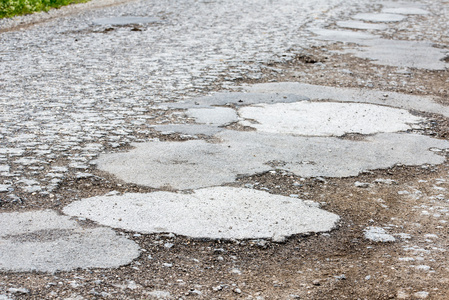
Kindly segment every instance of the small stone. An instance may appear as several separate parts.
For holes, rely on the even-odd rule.
[[[370,185],[371,184],[357,181],[353,184],[357,187],[362,188],[368,188]]]
[[[310,200],[305,200],[303,201],[307,206],[316,208],[320,208],[320,203]]]
[[[322,183],[326,183],[326,180],[322,177],[316,177],[315,180]]]
[[[0,184],[0,193],[7,192],[8,192],[11,187],[11,185],[8,185]]]
[[[426,238],[430,238],[430,239],[434,238],[438,238],[439,237],[435,234],[425,234],[424,237]]]
[[[31,292],[28,289],[24,288],[11,288],[7,289],[7,292],[14,294],[28,294]]]
[[[79,179],[84,179],[88,178],[93,177],[93,175],[89,173],[78,172],[76,175],[76,178]]]
[[[256,245],[259,247],[260,247],[264,249],[268,248],[267,247],[267,243],[268,244],[266,240],[259,240]]]
[[[416,269],[423,271],[428,271],[430,270],[430,266],[424,265],[419,265],[415,267],[417,268]]]
[[[423,299],[427,298],[429,295],[429,293],[425,291],[422,291],[414,293],[414,295],[416,298]]]
[[[317,280],[313,280],[312,284],[316,286],[320,286],[321,284],[321,283],[319,279],[315,279]]]
[[[410,295],[405,292],[406,291],[401,290],[399,291],[398,291],[396,296],[398,300],[399,299],[408,299]]]
[[[241,271],[238,269],[235,268],[231,270],[231,273],[241,275]]]
[[[384,229],[380,227],[368,227],[365,231],[365,238],[372,241],[377,242],[394,242],[396,239],[391,235],[386,233],[385,229]]]
[[[220,285],[218,286],[216,286],[212,288],[214,292],[217,292],[222,290],[224,288]]]
[[[169,249],[173,247],[175,245],[172,243],[165,243],[164,246],[165,248]]]
[[[136,289],[138,288],[138,284],[137,286],[136,282],[132,281],[129,281],[127,285],[127,289],[128,288],[132,290]]]
[[[241,289],[237,288],[235,288],[234,291],[235,293],[240,294],[242,293]]]
[[[387,185],[396,184],[394,185],[398,184],[398,182],[394,180],[390,179],[387,179],[379,178],[374,181],[374,182],[379,184],[383,183],[381,184],[389,184]]]
[[[189,293],[190,295],[194,294],[195,295],[202,295],[202,292],[198,290],[194,289],[192,289]]]
[[[169,292],[165,291],[164,291],[154,290],[156,291],[146,292],[146,294],[157,299],[171,299],[171,294]],[[153,299],[152,297],[151,299]]]
[[[341,274],[343,275],[335,276],[334,276],[336,280],[346,280],[346,278],[345,274]]]

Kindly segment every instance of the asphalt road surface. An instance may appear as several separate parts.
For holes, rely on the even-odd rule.
[[[449,118],[449,3],[445,1],[346,1],[342,0],[220,1],[131,1],[97,0],[47,12],[0,21],[0,299],[431,299],[449,299],[448,229],[449,213]]]

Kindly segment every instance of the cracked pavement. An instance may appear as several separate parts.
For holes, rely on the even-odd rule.
[[[449,207],[448,121],[449,79],[449,4],[444,1],[291,1],[129,1],[97,0],[36,15],[0,20],[0,299],[323,299],[327,298],[394,299],[448,299],[449,267],[447,262]]]

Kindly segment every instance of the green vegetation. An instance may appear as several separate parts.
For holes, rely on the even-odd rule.
[[[59,7],[75,3],[87,2],[89,0],[0,0],[0,18],[11,17],[15,16],[20,15],[28,14],[40,11],[47,11],[52,8],[59,8]]]

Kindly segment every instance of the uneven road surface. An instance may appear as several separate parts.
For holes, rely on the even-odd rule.
[[[413,1],[282,0],[278,1],[190,0],[94,1],[37,14],[0,21],[0,299],[449,299],[449,2],[443,0]]]

